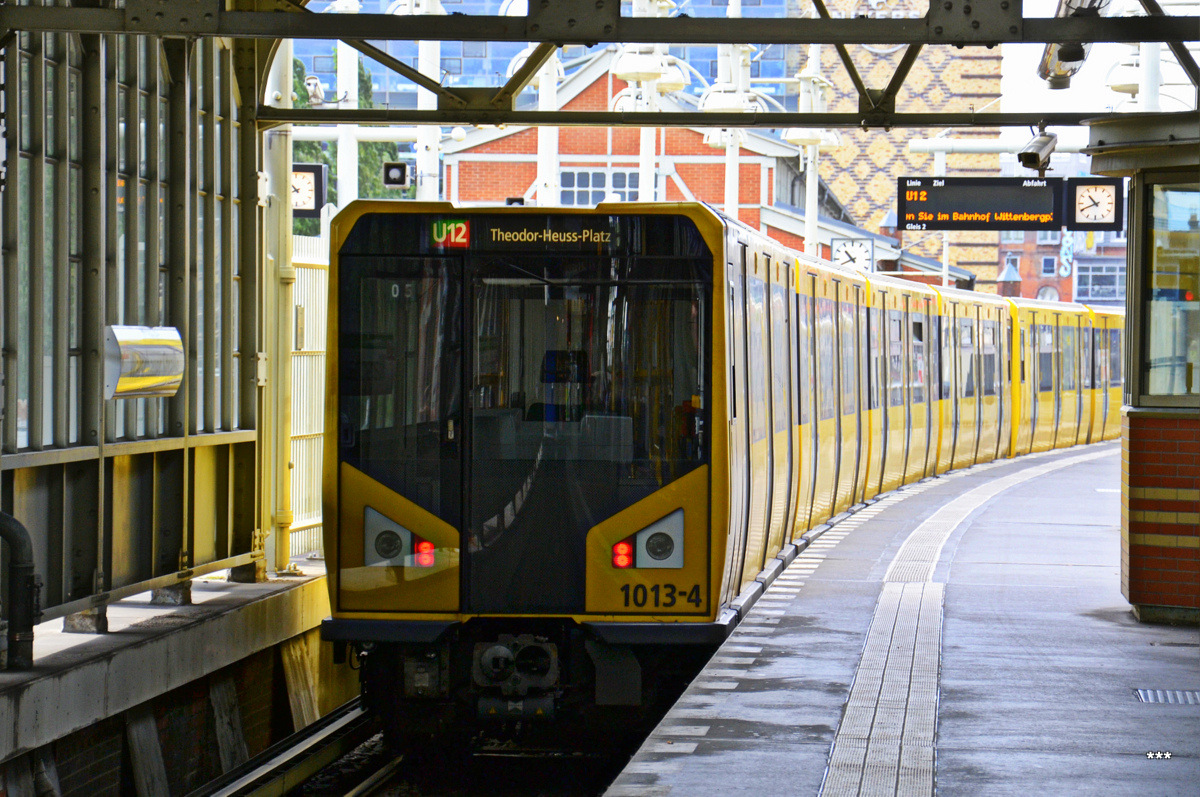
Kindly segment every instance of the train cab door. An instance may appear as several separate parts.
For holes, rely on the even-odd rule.
[[[747,247],[739,241],[733,251],[734,257],[726,264],[726,278],[728,294],[727,317],[727,357],[729,388],[730,448],[730,522],[722,603],[727,603],[739,593],[745,553],[750,483],[747,363],[748,359],[745,306],[745,291]]]

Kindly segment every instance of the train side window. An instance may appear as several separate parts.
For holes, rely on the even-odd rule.
[[[856,367],[859,353],[855,331],[855,303],[845,300],[840,306],[841,330],[841,380],[842,414],[847,415],[857,412]]]
[[[1061,381],[1063,390],[1075,390],[1077,386],[1077,335],[1075,326],[1065,325],[1061,329],[1061,354],[1062,372]]]
[[[868,405],[870,409],[877,409],[880,405],[882,370],[884,366],[883,354],[881,348],[881,328],[883,311],[878,308],[870,308],[867,314],[868,340],[870,360],[870,366],[868,370]],[[882,297],[880,301],[884,301],[886,297]]]
[[[787,296],[785,287],[780,284],[770,285],[770,321],[772,328],[772,359],[771,366],[774,395],[774,411],[773,432],[785,432],[790,426],[788,391],[789,387],[789,371],[785,364],[790,361],[787,341]]]
[[[729,391],[731,406],[731,419],[738,418],[737,401],[738,388],[736,374],[736,356],[732,350],[729,354],[730,370]],[[736,294],[735,283],[730,281],[729,318],[728,327],[730,332],[729,337],[731,341],[736,341],[737,337],[734,333],[737,316],[736,311]]]
[[[920,315],[915,314],[911,321],[912,361],[913,365],[910,377],[910,388],[913,403],[922,403],[926,402],[925,388],[927,351],[926,350],[924,335],[925,326]]]
[[[1081,373],[1082,382],[1081,386],[1084,390],[1094,387],[1094,359],[1092,328],[1086,326],[1080,329]]]
[[[1109,351],[1110,363],[1110,385],[1113,386],[1123,385],[1122,331],[1119,329],[1110,329],[1111,339]]]
[[[811,388],[813,382],[811,364],[812,298],[801,294],[798,298],[799,311],[797,348],[799,367],[799,377],[797,381],[797,388],[800,423],[804,424],[810,421]]]
[[[963,398],[970,398],[976,396],[975,375],[975,354],[974,321],[970,319],[961,319],[959,323],[959,348],[961,371],[963,375],[961,386],[961,394]]]
[[[931,400],[939,400],[944,397],[941,392],[941,331],[940,316],[932,315],[933,311],[930,307],[930,312],[927,316],[928,322],[928,328],[930,339],[927,347],[928,359],[930,394]]]
[[[1054,390],[1054,376],[1053,371],[1055,355],[1053,326],[1048,324],[1036,324],[1037,335],[1036,340],[1038,352],[1038,371],[1039,383],[1038,388],[1039,392],[1049,392]]]
[[[951,319],[946,317],[939,317],[939,338],[941,354],[940,358],[941,370],[941,382],[940,397],[947,400],[953,396],[951,388],[953,363],[952,354],[952,343],[951,338],[953,329]]]
[[[833,418],[836,412],[836,402],[834,378],[835,354],[834,350],[835,334],[834,302],[827,298],[818,298],[817,303],[817,315],[816,332],[817,354],[818,416],[821,421]]]
[[[1026,381],[1026,331],[1023,327],[1020,331],[1020,381],[1023,385]]]
[[[983,328],[983,362],[982,366],[983,374],[983,396],[993,396],[997,394],[997,374],[998,362],[996,341],[999,324],[994,321],[985,321]]]
[[[747,321],[750,358],[747,367],[749,394],[750,436],[751,442],[765,439],[767,432],[767,418],[769,410],[769,391],[766,353],[766,286],[762,279],[752,278],[747,280]]]
[[[888,310],[888,373],[889,407],[904,406],[904,365],[902,332],[903,318],[902,310]]]

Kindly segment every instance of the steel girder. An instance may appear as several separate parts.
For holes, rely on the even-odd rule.
[[[224,10],[224,0],[175,0],[168,4],[130,0],[124,8],[87,8],[58,6],[0,5],[0,30],[200,37],[341,39],[548,42],[560,45],[635,42],[685,43],[994,45],[1004,43],[1131,42],[1185,42],[1200,39],[1200,16],[1022,18],[1020,0],[976,4],[955,0],[932,4],[925,19],[694,18],[685,16],[658,19],[621,17],[619,0],[553,0],[544,6],[534,3],[526,17],[456,15],[444,16],[400,16],[380,14],[318,14]]]

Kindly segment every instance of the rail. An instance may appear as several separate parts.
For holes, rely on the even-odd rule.
[[[243,765],[193,792],[188,796],[212,795],[216,797],[281,797],[299,786],[329,764],[346,754],[378,732],[378,719],[362,707],[360,698],[355,698],[314,723],[269,748]]]

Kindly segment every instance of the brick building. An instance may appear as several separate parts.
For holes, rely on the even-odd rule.
[[[461,205],[503,202],[512,197],[534,199],[537,170],[538,130],[528,127],[472,129],[462,141],[443,142],[443,188],[446,199]],[[559,129],[559,194],[554,204],[591,206],[605,200],[650,200],[637,181],[641,132],[634,128],[566,127]],[[795,186],[803,181],[797,147],[757,130],[745,130],[739,153],[738,218],[793,248],[804,249],[803,211],[788,204],[796,197]],[[660,201],[701,201],[724,207],[725,150],[718,131],[688,128],[655,128],[654,141],[657,182],[654,197]],[[567,77],[557,91],[563,110],[609,110],[613,98],[628,84],[612,76],[608,68],[617,52],[610,47]],[[850,234],[867,237],[867,231],[855,228],[849,215],[824,184],[819,191],[822,256],[830,257],[829,238]],[[661,99],[666,110],[696,110],[691,96],[668,96]],[[764,210],[778,204],[784,211],[764,216]],[[879,236],[880,248],[891,240]]]
[[[1020,274],[1020,292],[1014,294],[1022,297],[1062,301],[1077,301],[1090,304],[1123,306],[1125,300],[1126,242],[1125,232],[1076,232],[1056,231],[1007,231],[1000,233],[999,260],[1002,266],[1010,265]]]

